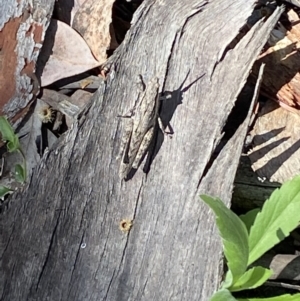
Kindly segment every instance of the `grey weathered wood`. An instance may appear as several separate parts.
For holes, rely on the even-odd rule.
[[[62,138],[55,148],[45,155],[39,167],[35,170],[27,190],[13,196],[1,217],[1,253],[0,294],[3,300],[169,300],[207,300],[218,286],[222,272],[220,240],[217,235],[212,214],[199,198],[199,194],[204,193],[220,197],[229,205],[234,177],[248,124],[249,116],[213,161],[213,154],[222,136],[222,130],[227,118],[256,58],[281,12],[277,10],[266,22],[259,22],[235,45],[231,44],[252,12],[254,1],[185,1],[145,1],[135,15],[130,32],[115,56],[107,82],[101,85],[93,100],[92,106],[75,127]],[[171,92],[172,98],[163,103],[161,116],[165,123],[169,122],[174,131],[173,139],[166,139],[159,133],[156,146],[156,155],[146,176],[141,167],[130,181],[121,182],[118,175],[120,161],[116,159],[119,151],[123,122],[116,116],[132,108],[137,93],[134,80],[138,72],[147,80],[158,75],[162,91]],[[123,218],[134,219],[132,230],[126,235],[119,230],[119,223]]]
[[[242,156],[236,175],[234,186],[234,190],[232,198],[232,203],[233,207],[237,210],[243,210],[244,212],[258,207],[262,207],[264,201],[268,199],[272,193],[276,188],[280,187],[280,184],[261,179],[255,174],[251,168],[251,164],[250,159],[246,156]]]
[[[292,281],[300,281],[300,270],[299,265],[300,259],[299,255],[287,254],[277,254],[277,255],[266,253],[259,259],[255,263],[256,265],[264,267],[272,270],[272,274],[268,280],[282,280],[287,282],[287,280]],[[298,288],[299,291],[299,285]]]

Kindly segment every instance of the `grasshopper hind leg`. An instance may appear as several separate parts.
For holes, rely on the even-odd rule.
[[[142,160],[146,154],[153,139],[155,128],[154,126],[150,128],[144,137],[142,144],[132,164],[132,168],[137,169],[141,163]]]

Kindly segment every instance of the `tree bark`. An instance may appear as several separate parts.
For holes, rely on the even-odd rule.
[[[47,1],[41,0],[32,3],[26,0],[1,0],[0,29],[0,93],[1,97],[0,104],[0,110],[2,115],[6,115],[12,122],[16,122],[27,113],[31,103],[35,98],[35,96],[38,92],[38,80],[35,75],[36,62],[43,42],[46,30],[49,24],[53,9],[54,4],[54,0]]]
[[[278,8],[266,22],[260,21],[238,41],[233,42],[253,10],[254,1],[209,1],[183,0],[179,1],[145,1],[135,14],[130,31],[113,58],[110,73],[93,98],[92,104],[71,131],[67,132],[45,156],[34,172],[27,189],[13,195],[1,217],[1,255],[0,292],[1,300],[171,300],[207,300],[219,285],[223,269],[221,244],[216,231],[213,214],[199,198],[200,193],[218,196],[229,206],[234,179],[249,121],[250,113],[234,134],[219,151],[223,128],[256,58],[283,10]],[[164,124],[169,123],[174,131],[172,140],[158,133],[150,170],[145,174],[142,165],[129,181],[121,181],[118,174],[120,162],[118,156],[124,120],[116,117],[131,110],[138,93],[135,86],[136,74],[141,74],[147,83],[154,75],[159,78],[161,93],[169,92],[172,97],[162,102],[161,115]],[[119,224],[122,219],[133,220],[133,226],[127,234],[119,230]]]

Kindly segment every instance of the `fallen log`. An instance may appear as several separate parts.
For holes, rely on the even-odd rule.
[[[1,216],[1,254],[0,295],[6,300],[207,300],[218,287],[223,273],[222,252],[212,213],[200,200],[199,194],[218,196],[229,206],[236,171],[250,119],[250,112],[227,142],[222,140],[222,133],[228,117],[258,55],[282,12],[279,8],[266,20],[259,20],[243,37],[236,38],[252,12],[255,1],[168,1],[163,2],[145,1],[135,14],[131,27],[123,43],[109,62],[110,73],[93,98],[91,105],[82,115],[72,130],[66,133],[44,157],[34,172],[26,190],[13,194]],[[143,164],[128,181],[121,180],[118,173],[120,164],[119,152],[124,123],[118,116],[127,112],[133,107],[138,94],[135,77],[140,73],[147,83],[154,77],[159,78],[159,93],[171,95],[162,103],[160,114],[164,125],[169,124],[174,133],[172,140],[158,132],[149,166],[143,171]],[[134,224],[125,231],[124,226],[132,220]]]

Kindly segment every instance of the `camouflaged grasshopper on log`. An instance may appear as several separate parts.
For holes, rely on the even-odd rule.
[[[125,127],[121,145],[121,163],[119,173],[121,179],[126,179],[132,169],[137,169],[149,148],[151,142],[155,134],[155,130],[157,123],[164,133],[166,132],[159,116],[160,101],[159,92],[159,81],[157,77],[155,77],[145,86],[141,74],[139,76],[138,88],[140,92],[139,99],[136,105],[130,112],[130,114],[121,116],[120,117],[128,118]]]

